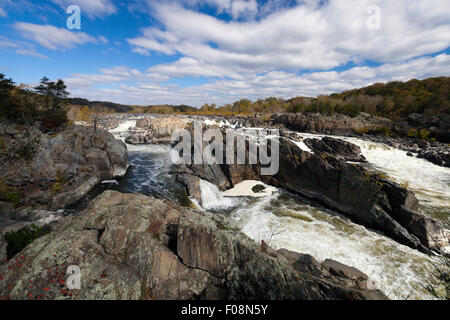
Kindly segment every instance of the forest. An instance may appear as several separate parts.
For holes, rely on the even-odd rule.
[[[232,115],[243,115],[310,112],[331,115],[337,113],[345,114],[353,117],[363,113],[390,118],[395,121],[414,113],[432,115],[445,113],[450,114],[450,77],[431,78],[423,80],[414,79],[407,82],[390,82],[385,84],[379,83],[366,87],[328,95],[321,95],[315,98],[309,97],[297,97],[289,99],[271,97],[254,101],[247,99],[242,99],[231,104],[221,106],[206,104],[199,109],[186,105],[173,106],[169,105],[150,105],[146,106],[124,105],[111,102],[91,101],[81,98],[70,98],[64,80],[50,81],[47,77],[42,78],[40,83],[37,87],[31,88],[23,84],[17,85],[3,74],[0,74],[0,117],[23,123],[29,123],[37,120],[42,121],[45,126],[50,128],[60,126],[68,121],[67,112],[70,120],[79,121],[90,121],[92,114],[131,113],[217,115],[227,116]]]
[[[330,115],[338,113],[354,116],[364,113],[390,118],[395,121],[413,113],[432,115],[444,113],[450,113],[450,77],[440,77],[423,80],[414,79],[407,82],[392,82],[385,84],[379,83],[367,87],[329,95],[321,95],[316,98],[304,97],[297,97],[287,100],[274,97],[252,101],[245,99],[218,108],[214,105],[204,105],[197,113],[206,114],[233,114],[274,113],[286,112],[293,113],[305,112],[320,113]]]
[[[50,130],[60,127],[68,123],[67,112],[69,106],[67,99],[69,93],[63,80],[51,81],[44,76],[38,86],[31,88],[22,84],[16,85],[13,80],[0,73],[0,118],[16,123],[25,124],[34,124],[36,121],[40,122],[43,129]]]

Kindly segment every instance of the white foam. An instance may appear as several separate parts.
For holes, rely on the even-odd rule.
[[[420,285],[427,282],[432,267],[430,258],[417,251],[401,245],[392,240],[353,223],[344,218],[330,214],[306,205],[299,205],[290,200],[286,205],[273,202],[278,200],[279,195],[275,194],[271,197],[263,198],[253,205],[240,208],[233,213],[232,217],[241,223],[243,233],[258,242],[262,240],[269,241],[271,246],[277,249],[284,248],[298,252],[310,254],[320,261],[330,258],[359,269],[368,275],[376,284],[381,289],[393,299],[403,299],[412,293],[411,298],[430,298]],[[304,218],[297,218],[289,217],[294,213]],[[288,216],[283,216],[284,210]]]
[[[136,126],[136,120],[127,120],[121,123],[120,123],[118,127],[114,129],[110,130],[110,132],[114,134],[127,132],[131,130],[130,129]]]
[[[234,188],[227,190],[222,194],[226,197],[252,197],[257,198],[270,196],[278,190],[273,187],[267,185],[259,181],[251,180],[246,180],[234,186]],[[253,188],[259,185],[265,188],[260,192],[253,192]]]
[[[385,173],[399,183],[407,185],[408,189],[414,192],[422,205],[449,211],[450,205],[450,168],[442,167],[434,164],[426,160],[408,156],[406,151],[401,150],[379,143],[364,140],[352,137],[334,136],[329,136],[331,137],[343,140],[359,146],[362,153],[373,168]],[[304,138],[321,139],[327,135],[305,133],[296,133]]]
[[[238,205],[239,201],[237,198],[233,198],[225,197],[216,185],[203,180],[200,181],[201,199],[201,206],[206,210],[215,210],[226,209],[234,207]]]

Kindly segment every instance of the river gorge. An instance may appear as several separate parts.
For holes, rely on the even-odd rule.
[[[427,299],[431,297],[423,286],[428,282],[433,271],[434,258],[400,244],[379,232],[366,228],[353,222],[345,216],[280,188],[270,196],[262,198],[251,198],[245,197],[233,198],[225,197],[218,187],[204,180],[200,184],[203,207],[193,200],[200,209],[212,212],[224,213],[237,222],[243,233],[257,242],[264,240],[275,248],[285,248],[293,251],[310,254],[321,261],[330,258],[359,269],[368,275],[383,292],[391,299]],[[352,137],[335,136],[353,143],[361,147],[361,151],[368,161],[364,166],[373,171],[382,172],[415,192],[420,202],[421,211],[445,223],[449,223],[450,211],[450,169],[438,166],[424,160],[408,156],[406,152],[383,144]],[[128,145],[130,168],[126,176],[115,183],[106,184],[102,188],[109,188],[124,192],[133,192],[176,200],[182,203],[186,201],[182,186],[176,183],[175,179],[171,174],[170,145]],[[122,141],[131,134],[131,130],[136,124],[136,120],[123,119],[118,126],[110,131]],[[325,135],[305,133],[294,133],[306,138],[321,138]]]
[[[434,299],[426,286],[435,284],[436,264],[449,248],[450,186],[450,168],[418,157],[417,153],[397,148],[384,138],[350,134],[297,131],[257,117],[246,119],[180,115],[176,116],[118,114],[99,117],[93,124],[79,123],[54,133],[43,133],[33,126],[25,128],[7,124],[2,127],[3,136],[11,147],[3,155],[1,180],[10,187],[3,186],[0,217],[0,235],[34,224],[50,232],[14,252],[0,236],[0,298],[19,299],[46,297],[53,299],[160,299],[164,300],[281,299],[353,299]],[[174,142],[171,136],[177,129],[194,130],[199,123],[203,128],[239,134],[247,146],[267,129],[276,129],[269,138],[279,141],[279,170],[275,175],[263,176],[260,164],[173,163]],[[81,272],[82,284],[79,290],[71,290],[64,281],[61,266],[76,266]],[[15,155],[16,150],[35,143],[35,154],[26,160]],[[266,146],[272,158],[275,146],[267,137],[256,144],[260,150]],[[16,194],[17,202],[6,201]],[[250,158],[251,147],[244,158]]]

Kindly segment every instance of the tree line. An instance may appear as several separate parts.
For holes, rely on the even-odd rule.
[[[39,121],[45,129],[54,129],[67,123],[67,99],[70,93],[67,91],[67,87],[63,80],[50,81],[47,77],[43,77],[38,86],[31,88],[22,84],[17,86],[11,78],[7,78],[3,73],[0,73],[0,118],[2,118],[17,123],[28,124],[32,124]]]
[[[216,114],[221,115],[263,113],[277,113],[286,112],[293,113],[308,112],[332,115],[336,113],[345,114],[353,117],[363,113],[390,118],[394,121],[413,113],[433,115],[445,113],[450,113],[450,77],[440,77],[421,80],[414,79],[407,82],[392,82],[385,84],[379,83],[364,88],[351,90],[336,94],[326,95],[321,95],[316,98],[306,97],[296,97],[288,100],[280,98],[272,97],[265,99],[260,99],[253,102],[247,99],[242,99],[233,103],[218,107],[214,104],[206,104],[195,113],[204,114]]]

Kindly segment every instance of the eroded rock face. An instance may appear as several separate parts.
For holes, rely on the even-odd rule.
[[[361,148],[358,146],[348,142],[341,140],[328,137],[324,137],[323,139],[305,139],[304,141],[307,146],[311,148],[314,152],[323,153],[334,157],[338,159],[338,160],[356,162],[364,162],[366,161],[365,157],[361,153]]]
[[[167,144],[171,142],[171,138],[172,134],[175,130],[183,129],[187,127],[187,122],[182,120],[179,117],[171,116],[169,117],[160,117],[148,119],[143,119],[137,120],[136,124],[135,133],[134,133],[126,139],[126,142],[130,144],[153,144],[151,143]]]
[[[42,133],[34,127],[23,127],[15,125],[2,124],[2,141],[18,150],[16,154],[6,150],[0,152],[0,181],[8,188],[7,199],[0,199],[6,201],[15,201],[16,208],[27,207],[38,209],[57,210],[73,203],[84,197],[93,187],[101,181],[124,175],[128,167],[128,158],[126,145],[122,142],[115,139],[113,135],[102,129],[95,131],[90,127],[73,126],[62,132],[55,135],[48,135]],[[8,207],[2,204],[0,215],[7,216],[13,220],[20,210],[16,214],[13,206]],[[24,153],[30,143],[36,145],[32,152]]]
[[[279,151],[280,157],[279,172],[273,176],[261,176],[260,165],[180,165],[174,172],[199,177],[217,185],[222,189],[228,189],[227,182],[232,187],[245,180],[258,180],[270,185],[283,188],[315,200],[350,217],[356,222],[370,228],[382,231],[388,236],[401,243],[428,253],[430,249],[439,250],[441,246],[447,246],[450,241],[448,233],[441,225],[434,220],[423,215],[418,212],[418,201],[414,194],[394,183],[369,172],[357,164],[351,164],[346,161],[353,161],[364,160],[362,156],[358,154],[358,148],[347,143],[338,142],[334,139],[327,139],[323,142],[310,141],[311,148],[317,151],[312,153],[301,149],[289,139],[281,138]],[[208,176],[205,171],[216,172]],[[433,239],[439,239],[439,246]],[[218,181],[217,177],[225,177]]]
[[[375,131],[384,127],[391,127],[393,122],[389,119],[371,116],[366,114],[362,114],[357,117],[352,118],[348,116],[340,114],[337,114],[330,116],[320,114],[304,113],[298,113],[296,114],[276,114],[272,116],[272,120],[273,124],[281,124],[290,129],[302,132],[320,133],[329,134],[351,134],[359,130],[364,130]]]
[[[426,129],[439,141],[446,143],[450,143],[450,115],[448,114],[429,115],[421,114],[410,114],[405,121],[411,126],[419,129]]]
[[[292,266],[297,260],[294,252],[288,255],[282,252],[270,255],[258,245],[233,228],[233,224],[221,215],[215,215],[179,207],[174,204],[141,195],[122,194],[114,191],[107,191],[92,201],[88,208],[77,216],[62,219],[52,233],[35,241],[9,262],[0,264],[0,273],[4,277],[0,284],[0,297],[14,299],[34,299],[38,296],[47,299],[357,299],[386,299],[380,291],[363,289],[345,275],[333,276],[323,268],[315,274],[297,270]],[[81,273],[81,285],[79,290],[68,290],[66,271],[69,266],[78,266]]]

